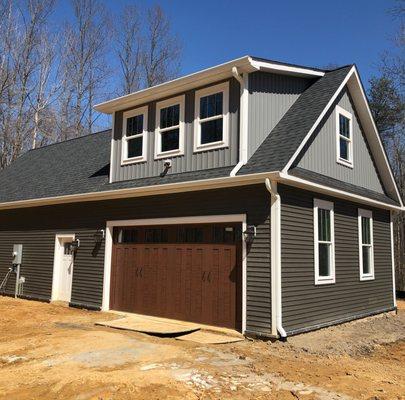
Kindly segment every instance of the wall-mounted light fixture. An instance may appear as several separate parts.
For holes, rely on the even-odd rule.
[[[252,225],[248,225],[243,233],[244,238],[247,243],[251,243],[255,237],[256,235],[256,226]]]
[[[96,244],[101,243],[105,236],[105,231],[102,229],[100,229],[95,232],[93,237]]]
[[[72,241],[70,245],[70,251],[73,253],[77,251],[80,246],[80,240],[78,239],[76,239]]]

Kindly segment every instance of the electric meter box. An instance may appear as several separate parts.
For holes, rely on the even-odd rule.
[[[15,264],[21,264],[22,262],[22,255],[23,245],[21,244],[14,244],[13,247],[13,259],[12,263]]]

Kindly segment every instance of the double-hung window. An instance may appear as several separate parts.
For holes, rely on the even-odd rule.
[[[360,280],[369,280],[374,279],[374,260],[373,237],[373,222],[372,213],[370,210],[358,209],[358,219],[359,241],[359,254],[360,276]]]
[[[352,114],[340,107],[336,105],[336,132],[337,154],[337,162],[344,165],[349,167],[353,167],[353,139],[352,118]]]
[[[228,111],[229,97],[229,82],[213,86],[197,91],[195,97],[195,124],[194,147],[194,152],[227,147],[229,144],[229,138],[228,123],[229,115]]]
[[[155,142],[155,159],[171,156],[175,156],[184,154],[184,96],[185,95],[173,98],[157,103],[156,108],[156,119]]]
[[[334,213],[333,204],[334,203],[318,199],[314,199],[314,251],[315,273],[315,284],[324,284],[335,283],[335,260],[334,237]]]
[[[148,107],[143,107],[123,113],[123,129],[122,152],[122,163],[126,164],[146,161],[147,157],[147,129]]]

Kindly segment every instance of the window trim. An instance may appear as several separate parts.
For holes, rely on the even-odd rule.
[[[185,95],[182,95],[174,97],[156,103],[156,115],[155,122],[156,120],[155,135],[155,150],[154,159],[156,160],[164,158],[168,158],[174,156],[179,156],[184,155],[184,142],[185,120],[184,114],[185,102]],[[160,126],[160,113],[161,109],[169,107],[175,105],[179,105],[179,125],[176,125],[169,128],[164,128],[162,133]],[[179,148],[174,150],[164,151],[165,152],[160,151],[161,149],[161,141],[162,135],[165,131],[169,131],[171,129],[176,129],[177,127],[179,130]]]
[[[126,165],[135,163],[146,162],[147,160],[147,150],[148,128],[148,106],[144,106],[133,110],[127,111],[123,113],[122,141],[121,152],[121,165]],[[133,117],[138,116],[143,114],[143,130],[141,134],[131,135],[133,136],[127,136],[127,119]],[[131,139],[142,136],[142,155],[128,158],[128,141]]]
[[[375,280],[374,255],[373,230],[373,214],[371,210],[364,209],[358,208],[358,230],[359,252],[359,271],[360,281]],[[370,240],[371,244],[368,246],[371,248],[370,259],[370,273],[367,274],[363,273],[363,257],[362,248],[364,245],[362,242],[362,229],[361,218],[364,217],[370,219]]]
[[[229,147],[229,81],[226,82],[195,91],[195,104],[194,127],[194,152],[200,152],[215,149],[219,149]],[[201,144],[201,134],[200,111],[200,98],[214,94],[223,92],[222,116],[223,122],[223,131],[222,140],[210,143]],[[210,117],[203,120],[204,122],[221,118],[219,115],[214,117]]]
[[[335,244],[334,221],[334,203],[332,202],[314,198],[313,210],[314,230],[314,258],[315,280],[315,285],[332,284],[336,283],[335,274]],[[331,242],[330,276],[325,277],[321,277],[319,274],[319,256],[318,215],[318,208],[328,210],[330,211]]]
[[[353,115],[348,111],[337,105],[335,111],[336,109],[336,162],[347,167],[353,168]],[[340,123],[339,116],[341,115],[349,119],[349,138],[340,135]],[[340,139],[341,137],[349,143],[348,151],[349,153],[349,160],[340,157]]]

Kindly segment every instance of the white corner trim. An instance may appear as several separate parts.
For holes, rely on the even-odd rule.
[[[231,171],[230,176],[234,177],[238,173],[242,166],[246,164],[248,159],[248,151],[249,129],[248,119],[249,117],[249,74],[244,72],[243,76],[238,79],[241,86],[240,102],[239,133],[239,160],[237,164]]]
[[[104,267],[103,288],[102,311],[110,311],[110,295],[111,273],[112,250],[113,242],[113,231],[114,227],[123,226],[136,226],[159,225],[176,225],[187,224],[210,223],[216,223],[239,222],[242,224],[242,231],[246,230],[246,214],[230,214],[226,215],[215,215],[199,216],[164,218],[142,219],[107,221],[106,228],[105,246]],[[246,307],[247,285],[247,276],[246,272],[247,266],[247,257],[246,242],[242,239],[242,324],[242,333],[246,332]]]
[[[359,258],[359,277],[360,281],[375,280],[374,263],[374,254],[373,231],[373,214],[371,210],[369,210],[358,208],[358,236]],[[362,230],[361,217],[370,218],[370,237],[371,241],[370,268],[370,273],[366,274],[363,271],[363,258],[362,249],[363,245],[362,240]]]
[[[113,183],[113,173],[115,165],[115,151],[116,141],[114,140],[115,126],[115,117],[116,113],[114,111],[112,114],[112,119],[111,138],[110,158],[110,164],[109,179],[109,183]]]
[[[336,162],[349,168],[353,168],[354,139],[353,130],[353,118],[352,114],[338,105],[336,105],[335,110],[336,146]],[[340,115],[342,115],[349,120],[349,138],[343,138],[349,143],[348,147],[349,159],[347,160],[340,157],[340,137],[341,139],[340,130]]]
[[[392,279],[393,297],[393,301],[394,307],[397,307],[396,294],[395,270],[395,261],[394,244],[394,240],[393,219],[393,213],[394,212],[390,211],[390,233],[391,253],[392,274]]]
[[[220,84],[207,87],[196,91],[195,94],[194,127],[194,133],[193,148],[194,152],[198,152],[216,149],[225,148],[229,146],[229,81]],[[203,144],[201,144],[201,132],[200,109],[200,99],[203,97],[218,93],[223,92],[222,115],[219,115],[212,117],[205,118],[202,122],[207,122],[211,120],[222,119],[223,121],[223,129],[222,140],[220,141]]]
[[[184,155],[184,146],[185,124],[185,95],[179,95],[181,96],[172,97],[168,99],[156,103],[155,130],[155,147],[154,156],[155,160],[159,159],[168,158],[175,156],[179,156]],[[174,105],[179,105],[179,124],[177,125],[166,128],[160,128],[160,110]],[[175,129],[179,129],[179,148],[167,151],[161,151],[162,135],[169,131]]]
[[[60,277],[60,267],[61,245],[61,240],[66,239],[70,239],[75,240],[75,233],[65,233],[63,234],[56,234],[55,237],[54,254],[53,269],[52,288],[51,297],[51,301],[55,301],[58,300],[59,291]]]
[[[121,156],[121,166],[125,165],[148,161],[147,160],[147,152],[148,144],[147,146],[148,136],[148,105],[143,107],[134,109],[123,113],[122,137]],[[137,135],[127,136],[127,126],[126,119],[133,117],[138,116],[143,115],[143,128],[142,133]],[[128,140],[134,138],[142,136],[142,155],[140,156],[128,158]]]
[[[336,283],[335,274],[335,245],[334,222],[334,203],[320,199],[314,198],[313,214],[314,228],[314,259],[315,281],[315,285],[332,284]],[[319,275],[319,256],[318,215],[318,209],[330,210],[330,230],[331,238],[330,242],[331,246],[330,257],[330,276],[324,277]]]

